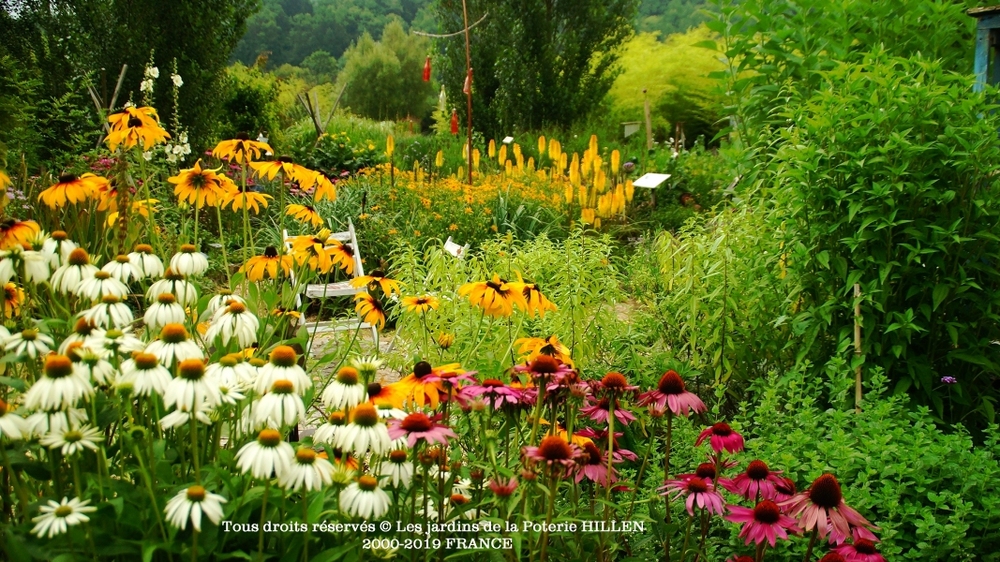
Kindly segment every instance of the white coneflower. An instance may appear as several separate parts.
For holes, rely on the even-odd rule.
[[[247,348],[257,340],[257,332],[259,328],[259,321],[253,314],[248,311],[246,305],[233,300],[225,309],[219,309],[222,311],[209,327],[206,333],[206,340],[213,343],[217,338],[221,338],[222,345],[226,346],[235,338],[240,348]]]
[[[278,484],[284,489],[290,491],[316,491],[332,484],[332,478],[333,466],[329,461],[318,456],[315,450],[301,446],[294,454],[287,469],[278,477]]]
[[[288,468],[294,451],[290,445],[282,440],[279,431],[272,429],[265,429],[259,432],[257,439],[243,446],[236,455],[237,466],[244,474],[249,473],[256,479],[270,479],[273,473],[280,478]]]
[[[115,295],[108,295],[102,298],[100,302],[85,310],[81,314],[82,319],[103,329],[122,328],[131,324],[134,320],[132,310]]]
[[[258,400],[251,408],[251,424],[255,427],[279,427],[296,426],[305,418],[305,408],[301,397],[295,391],[292,381],[282,379],[274,382],[270,390]]]
[[[379,417],[383,419],[390,419],[403,420],[408,414],[403,410],[385,405],[380,405],[378,409]]]
[[[445,512],[445,519],[451,519],[457,517],[461,517],[467,519],[471,519],[475,517],[476,510],[466,507],[473,499],[469,496],[458,493],[454,493],[444,500]]]
[[[42,514],[33,518],[32,521],[36,523],[31,532],[40,538],[44,537],[49,538],[67,532],[69,526],[75,526],[90,520],[85,514],[96,511],[95,507],[89,506],[89,500],[81,500],[75,497],[71,500],[65,497],[58,503],[50,499],[47,504],[38,508]]]
[[[139,273],[137,279],[152,278],[160,277],[164,275],[164,267],[162,261],[154,252],[152,246],[145,244],[139,244],[132,253],[128,254],[129,259]]]
[[[345,366],[340,368],[334,378],[323,392],[322,399],[327,409],[335,409],[352,408],[365,400],[366,388],[360,381],[358,370],[353,367]]]
[[[114,260],[104,265],[101,270],[109,273],[111,277],[123,283],[127,283],[133,279],[138,280],[143,277],[143,273],[130,259],[128,255],[120,254]]]
[[[43,435],[52,432],[58,432],[68,430],[69,428],[78,427],[88,421],[87,412],[81,408],[70,408],[65,410],[61,409],[46,411],[39,411],[29,416],[26,420],[26,426],[29,433],[35,435]]]
[[[224,309],[229,306],[232,302],[237,302],[246,305],[246,302],[243,298],[233,294],[227,289],[223,289],[209,299],[204,312],[201,317],[202,320],[213,320],[216,314],[220,309]]]
[[[76,428],[63,428],[59,431],[54,431],[44,435],[39,440],[40,444],[50,449],[60,449],[63,456],[70,457],[87,449],[96,452],[98,442],[103,440],[102,434],[95,428],[89,425]]]
[[[161,418],[160,423],[160,427],[165,430],[180,427],[185,427],[189,425],[192,417],[199,422],[206,425],[211,425],[212,421],[208,416],[206,411],[200,410],[193,412],[189,412],[182,410],[175,410]]]
[[[164,325],[160,332],[159,339],[150,343],[146,348],[146,352],[156,355],[160,362],[169,368],[175,364],[188,359],[202,359],[204,354],[197,344],[189,340],[189,334],[183,325],[176,323]]]
[[[10,251],[4,250],[0,252],[0,284],[6,284],[15,276],[15,263]]]
[[[76,243],[68,239],[68,234],[64,231],[59,230],[52,232],[51,236],[45,236],[40,245],[35,241],[35,248],[40,250],[40,255],[43,255],[50,267],[54,270],[68,262],[70,254],[79,247]],[[42,232],[38,234],[42,237]]]
[[[389,452],[388,462],[381,463],[381,476],[387,479],[392,486],[399,488],[408,488],[412,480],[414,469],[413,463],[408,460],[409,455],[406,450],[399,449]]]
[[[64,410],[75,406],[80,399],[88,400],[94,393],[91,383],[74,372],[72,362],[66,355],[50,355],[46,357],[42,376],[28,389],[24,396],[24,404],[26,408],[34,410]]]
[[[171,380],[170,372],[161,364],[156,356],[150,353],[138,352],[129,359],[123,362],[120,368],[121,375],[117,385],[131,385],[134,393],[141,396],[148,396],[154,393],[162,396]]]
[[[143,351],[147,345],[130,333],[126,333],[116,328],[105,331],[97,331],[87,338],[84,345],[93,349],[105,349],[109,351],[113,354],[119,354],[125,356],[137,351]]]
[[[377,479],[368,475],[363,475],[355,482],[350,484],[340,493],[339,500],[341,509],[350,516],[367,520],[378,519],[387,513],[391,502],[388,494],[379,488]]]
[[[298,357],[294,349],[289,346],[282,345],[277,347],[270,353],[270,360],[267,364],[260,368],[255,386],[256,392],[262,394],[270,390],[275,381],[284,379],[293,382],[295,392],[301,396],[312,386],[312,382],[306,374],[303,368],[297,364]]]
[[[99,336],[103,334],[104,330],[99,328],[93,323],[80,316],[75,322],[73,330],[70,334],[59,346],[58,352],[65,355],[69,346],[75,343],[79,343],[83,344],[89,338],[95,336]]]
[[[210,364],[206,370],[206,375],[215,378],[220,386],[241,391],[251,388],[257,373],[256,369],[244,361],[242,355],[237,352],[221,357],[218,362]]]
[[[170,268],[185,276],[195,276],[204,274],[209,268],[208,258],[204,253],[198,252],[196,247],[191,244],[185,244],[180,247],[180,251],[173,256],[170,261]]]
[[[334,448],[338,434],[346,427],[346,417],[343,411],[339,410],[330,413],[325,423],[317,427],[313,435],[313,442],[319,444],[327,444]]]
[[[54,289],[64,294],[77,294],[83,282],[93,277],[99,269],[90,263],[89,254],[81,248],[76,248],[70,254],[68,260],[53,273],[51,283]]]
[[[105,296],[114,296],[120,299],[124,298],[128,295],[129,291],[128,287],[123,283],[117,279],[113,278],[109,272],[101,270],[97,270],[92,277],[84,281],[78,289],[77,294],[82,298],[88,299],[93,302],[101,300]]]
[[[187,359],[179,362],[177,370],[177,376],[169,382],[163,396],[165,406],[169,407],[173,406],[180,410],[188,412],[200,411],[213,408],[221,404],[221,395],[218,386],[213,379],[205,377],[205,366],[201,358],[197,359]]]
[[[13,413],[11,408],[4,400],[0,399],[0,445],[5,441],[11,441],[22,440],[29,432],[28,425],[25,419]]]
[[[201,517],[203,513],[213,524],[218,525],[224,515],[222,505],[228,501],[220,495],[208,492],[205,488],[199,485],[193,485],[181,491],[167,502],[165,509],[165,514],[169,523],[180,530],[185,530],[189,520],[196,531],[201,532]]]
[[[50,262],[45,255],[39,252],[30,250],[24,250],[21,255],[25,283],[42,283],[49,280],[52,270],[50,266]]]
[[[373,381],[378,369],[382,366],[383,361],[373,356],[360,356],[352,359],[351,364],[359,373],[364,381]]]
[[[183,306],[193,306],[197,303],[198,297],[197,290],[194,285],[185,280],[184,276],[168,268],[164,274],[163,278],[153,283],[147,291],[145,295],[148,302],[152,302],[155,298],[164,293],[169,293],[174,295],[179,303]]]
[[[143,319],[144,322],[151,332],[156,332],[160,330],[168,324],[183,324],[186,319],[186,315],[184,307],[177,303],[176,297],[170,293],[163,293],[157,296],[156,302],[147,309]]]
[[[17,333],[15,333],[4,338],[4,347],[5,351],[10,352],[17,356],[26,356],[32,359],[48,354],[54,346],[54,342],[52,338],[35,328],[29,328]]]
[[[352,421],[342,430],[338,434],[335,446],[346,452],[352,452],[355,456],[360,457],[369,451],[376,455],[381,455],[389,450],[391,441],[386,425],[382,423],[375,407],[368,403],[362,403],[353,409],[351,416]]]
[[[109,352],[101,349],[95,350],[79,344],[70,348],[72,350],[70,356],[75,374],[98,385],[104,386],[113,382],[116,372],[115,368],[107,359]]]
[[[220,394],[220,398],[221,404],[230,405],[235,405],[245,398],[245,396],[237,387],[220,384],[218,386]]]

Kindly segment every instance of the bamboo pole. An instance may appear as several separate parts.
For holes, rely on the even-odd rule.
[[[861,412],[862,390],[862,376],[861,363],[860,359],[862,355],[861,328],[861,318],[860,303],[861,291],[859,282],[854,284],[854,340],[855,356],[858,361],[855,371],[855,405],[857,414]]]

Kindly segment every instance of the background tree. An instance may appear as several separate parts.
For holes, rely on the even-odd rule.
[[[394,19],[383,29],[381,41],[377,42],[367,32],[344,54],[344,69],[340,76],[340,85],[346,84],[343,101],[344,105],[360,115],[380,120],[410,117],[423,118],[430,109],[435,87],[422,79],[422,67],[431,45],[429,39],[407,33],[398,19]]]
[[[704,9],[707,7],[704,0],[642,0],[636,23],[637,30],[641,32],[659,32],[661,40],[666,40],[669,35],[676,33],[683,33],[700,24],[706,20]]]
[[[474,70],[474,109],[475,127],[490,134],[550,126],[566,127],[592,110],[606,94],[617,73],[618,47],[631,36],[639,0],[467,0],[470,24],[477,21],[485,14],[489,16],[472,31],[472,66]],[[450,100],[461,100],[466,71],[465,45],[461,35],[440,40],[439,49],[443,54],[440,70]],[[443,31],[455,32],[464,28],[461,0],[439,0],[438,17]],[[465,114],[465,103],[458,103],[459,113]]]

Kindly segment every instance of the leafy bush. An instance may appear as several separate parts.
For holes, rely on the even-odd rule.
[[[235,138],[237,134],[243,132],[255,139],[259,133],[271,138],[271,142],[280,146],[281,134],[278,99],[279,87],[274,78],[254,67],[246,67],[241,64],[237,64],[228,68],[223,83],[222,105],[224,110],[219,116],[219,124],[218,137],[225,139]]]
[[[888,560],[1000,560],[1000,499],[995,491],[995,482],[1000,476],[1000,443],[997,439],[997,426],[991,426],[985,444],[976,447],[962,426],[953,426],[947,433],[936,426],[933,414],[925,407],[909,408],[905,397],[888,392],[886,379],[876,371],[869,376],[868,389],[860,414],[846,409],[825,409],[816,396],[830,392],[834,402],[843,398],[852,379],[849,369],[831,373],[827,385],[818,384],[813,376],[796,373],[759,380],[741,416],[745,433],[755,436],[747,441],[747,451],[780,467],[801,486],[824,472],[835,472],[843,486],[846,503],[872,516],[871,521],[880,527],[881,550]],[[799,560],[788,552],[785,559]]]

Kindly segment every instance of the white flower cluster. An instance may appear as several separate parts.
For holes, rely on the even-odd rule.
[[[186,132],[182,132],[177,135],[177,143],[167,143],[164,147],[166,155],[166,160],[171,163],[183,161],[184,157],[191,153],[191,149],[188,140],[188,136]]]
[[[151,93],[153,90],[155,80],[159,77],[159,71],[157,67],[153,66],[146,66],[144,73],[144,78],[140,84],[140,91],[147,93]]]
[[[184,82],[179,74],[172,74],[171,79],[175,87],[178,88],[182,86]]]

